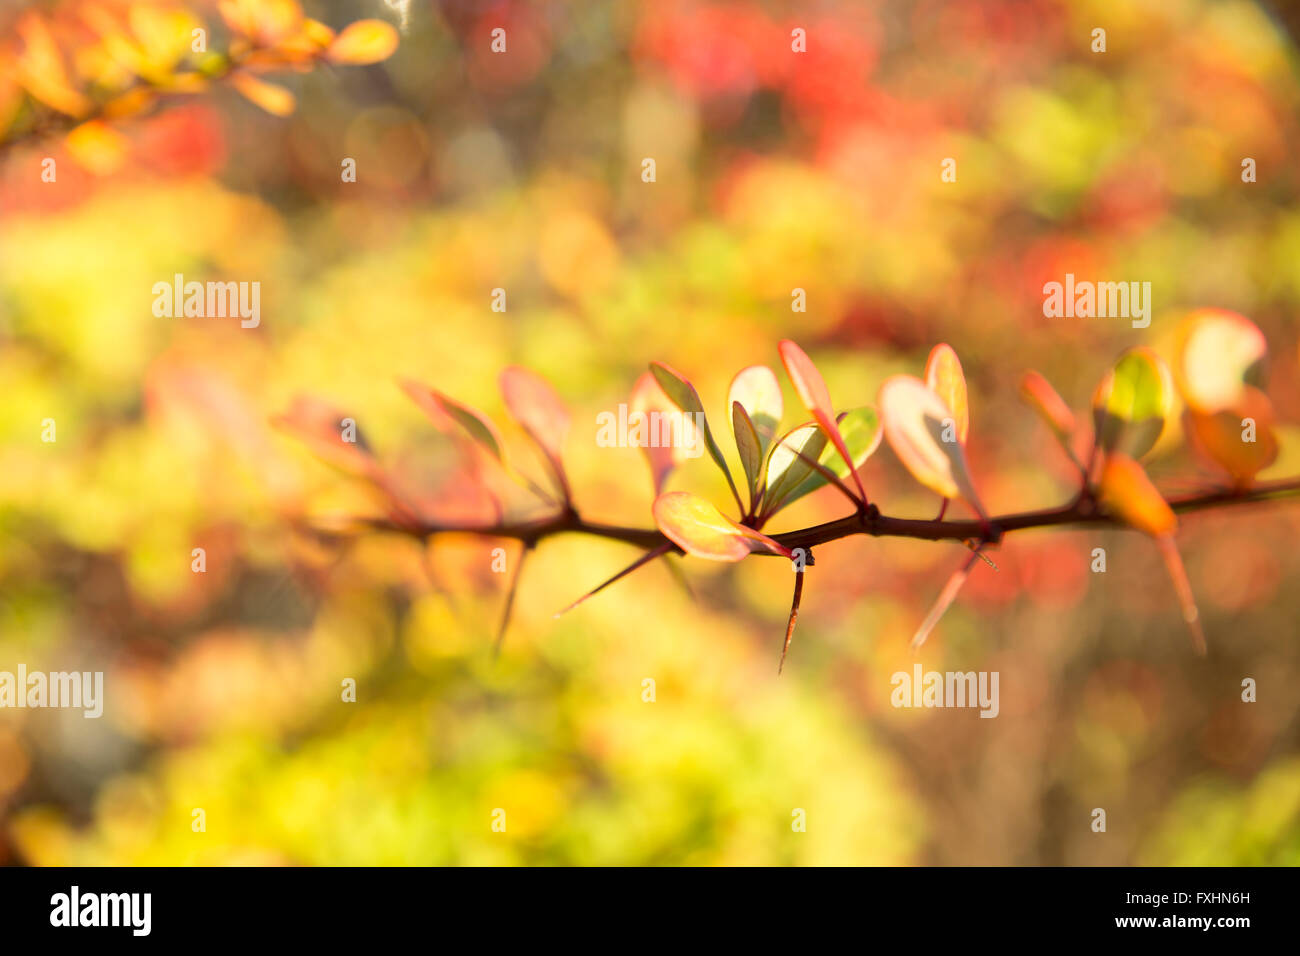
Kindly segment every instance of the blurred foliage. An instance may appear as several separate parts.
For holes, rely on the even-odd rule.
[[[1300,662],[1295,651],[1300,510],[1285,503],[1185,517],[1178,533],[1211,651],[1192,657],[1157,550],[1143,535],[1090,529],[1018,535],[980,567],[917,659],[907,640],[962,550],[957,544],[851,539],[823,548],[808,575],[799,639],[780,679],[774,668],[792,577],[785,561],[682,562],[698,600],[687,598],[659,562],[557,622],[550,614],[633,558],[628,546],[563,537],[529,558],[501,659],[490,655],[506,577],[491,571],[493,541],[440,539],[428,553],[397,537],[342,539],[308,530],[322,519],[380,506],[268,424],[307,392],[346,410],[429,509],[459,516],[481,506],[455,451],[396,384],[422,381],[504,422],[499,369],[519,363],[549,378],[574,412],[564,465],[586,518],[650,527],[653,487],[639,450],[597,447],[595,415],[626,400],[651,359],[688,374],[718,424],[731,375],[794,337],[810,352],[842,408],[867,405],[890,374],[918,373],[935,341],[953,343],[969,381],[969,463],[989,513],[1053,505],[1072,495],[1078,472],[1017,394],[1024,369],[1038,368],[1077,411],[1122,349],[1143,344],[1172,362],[1180,317],[1208,305],[1248,315],[1267,337],[1279,454],[1261,478],[1300,474],[1298,78],[1294,43],[1257,3],[934,0],[864,4],[415,2],[407,8],[305,0],[312,20],[341,26],[363,16],[405,25],[396,51],[380,64],[276,73],[297,109],[272,117],[224,83],[173,96],[112,126],[130,144],[116,164],[79,163],[77,142],[22,127],[37,108],[12,73],[28,10],[1,13],[0,302],[0,669],[105,670],[106,712],[0,711],[0,861],[24,863],[1300,863]],[[1001,671],[1001,715],[891,708],[889,675],[920,659],[928,669]],[[1150,329],[1111,319],[1045,319],[1041,287],[1064,276],[1151,281],[1157,295]],[[262,283],[262,323],[153,317],[151,287],[174,276]],[[862,470],[867,492],[888,514],[932,518],[937,501],[882,452]],[[32,5],[58,25],[83,96],[107,97],[81,2]],[[1161,488],[1191,490],[1222,481],[1190,455],[1176,419],[1145,461]],[[771,534],[842,515],[844,499],[823,489],[783,511]],[[688,461],[668,483],[723,503],[729,492],[713,467]],[[217,4],[103,3],[112,17],[150,8],[221,25]],[[504,434],[523,467],[542,473],[516,428]],[[1092,548],[1108,550],[1108,573],[1089,573]],[[1259,703],[1240,703],[1245,676],[1259,680]],[[808,53],[791,53],[793,27],[808,30]],[[1105,55],[1088,48],[1096,25],[1109,31]],[[791,313],[791,289],[807,289],[808,312]],[[1088,828],[1096,806],[1108,809],[1107,834]],[[942,158],[957,158],[957,182],[940,181]],[[1240,181],[1245,156],[1258,161],[1258,183]],[[490,52],[493,28],[506,29],[508,53]],[[357,183],[339,180],[344,157],[357,160]],[[194,547],[207,549],[207,573],[191,573]],[[356,704],[339,700],[343,679],[358,681]],[[642,158],[656,158],[657,182],[641,182]],[[57,183],[40,181],[44,158],[57,159]],[[493,809],[507,809],[507,833],[491,832]],[[807,810],[807,833],[790,831],[795,808]],[[207,832],[191,832],[192,809],[206,810]]]

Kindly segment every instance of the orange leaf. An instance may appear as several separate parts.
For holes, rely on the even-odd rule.
[[[967,440],[969,425],[969,409],[966,383],[961,364],[955,351],[945,343],[940,343],[931,350],[925,366],[925,384],[942,399],[952,413],[956,426],[957,440],[964,445]]]
[[[381,20],[370,19],[352,23],[341,32],[328,47],[327,57],[332,63],[358,65],[375,63],[386,59],[396,50],[399,41],[398,32],[389,24]]]
[[[792,552],[769,537],[728,519],[704,498],[685,492],[671,492],[659,496],[654,502],[653,512],[656,523],[663,534],[690,555],[710,560],[736,562],[757,550],[793,558]]]
[[[899,458],[916,480],[945,498],[963,497],[983,520],[987,517],[970,478],[962,444],[956,438],[956,422],[946,403],[920,380],[912,376],[895,375],[882,384],[878,400],[886,438]]]
[[[828,389],[820,373],[805,352],[792,340],[782,340],[778,347],[784,365],[798,395],[837,450],[851,473],[860,496],[860,503],[866,505],[867,496],[853,462],[853,458],[837,426]]]
[[[1241,401],[1243,390],[1252,379],[1258,381],[1260,367],[1267,353],[1267,343],[1262,333],[1250,320],[1234,312],[1220,309],[1203,309],[1192,313],[1179,329],[1179,353],[1174,372],[1180,390],[1188,406],[1202,413],[1213,413],[1230,408]]]
[[[1154,537],[1159,537],[1173,534],[1177,527],[1177,519],[1171,508],[1152,483],[1141,466],[1133,459],[1124,454],[1114,453],[1107,456],[1100,487],[1103,500],[1124,522]]]
[[[296,106],[296,98],[292,92],[282,87],[265,82],[246,72],[236,72],[230,78],[231,85],[248,100],[273,115],[283,117],[292,114]]]
[[[287,412],[272,419],[272,424],[300,439],[320,458],[352,475],[373,478],[379,473],[378,465],[366,440],[353,421],[350,430],[346,423],[352,421],[329,404],[310,396],[297,396]]]
[[[1234,405],[1214,413],[1205,413],[1188,406],[1184,416],[1185,428],[1191,446],[1196,452],[1223,468],[1239,487],[1249,485],[1257,473],[1272,464],[1278,456],[1278,444],[1273,429],[1274,415],[1271,403],[1265,394],[1247,385]]]
[[[104,122],[95,120],[80,125],[67,134],[66,144],[70,153],[79,165],[96,175],[107,175],[118,169],[129,151],[129,144],[126,138]]]
[[[1021,382],[1021,394],[1038,412],[1060,440],[1068,446],[1068,441],[1076,426],[1075,418],[1070,408],[1046,379],[1038,372],[1031,370],[1025,373]]]
[[[516,366],[505,368],[500,377],[500,387],[509,413],[543,452],[566,501],[570,499],[570,490],[562,463],[562,449],[570,427],[570,415],[559,396],[545,380],[529,370]]]
[[[693,421],[685,416],[669,398],[660,386],[652,373],[646,371],[637,380],[631,398],[630,409],[631,413],[646,416],[648,429],[653,430],[649,423],[654,421],[653,416],[666,416],[665,421],[682,421],[683,429],[694,426]],[[664,483],[672,470],[686,458],[687,445],[685,441],[661,443],[651,440],[644,443],[642,447],[650,466],[656,495],[660,494]]]

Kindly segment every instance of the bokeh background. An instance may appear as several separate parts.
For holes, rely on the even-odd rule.
[[[505,421],[496,375],[513,362],[548,376],[574,411],[566,462],[585,516],[649,527],[652,484],[639,450],[597,447],[595,416],[622,403],[651,359],[691,376],[722,432],[729,377],[793,337],[816,359],[840,408],[870,403],[888,373],[916,373],[938,340],[958,349],[971,387],[973,469],[991,512],[1055,505],[1073,494],[1072,467],[1016,393],[1021,372],[1036,367],[1079,409],[1119,350],[1138,343],[1166,350],[1180,314],[1201,305],[1237,309],[1266,331],[1282,454],[1264,478],[1300,474],[1296,307],[1300,306],[1300,81],[1291,9],[1211,0],[637,3],[303,2],[308,14],[335,27],[368,16],[406,27],[386,62],[269,76],[297,94],[293,115],[274,117],[222,86],[118,123],[127,149],[70,151],[63,138],[16,135],[20,119],[1,107],[0,162],[0,669],[105,670],[107,705],[100,721],[74,711],[0,710],[0,862],[15,864],[1291,864],[1300,863],[1300,506],[1281,503],[1188,516],[1178,535],[1211,644],[1208,658],[1194,656],[1156,548],[1137,533],[1066,530],[1017,533],[973,577],[917,659],[906,642],[963,552],[956,544],[850,539],[819,549],[786,672],[775,673],[792,581],[784,561],[680,562],[694,600],[658,562],[557,621],[551,614],[636,556],[628,546],[573,538],[547,541],[528,561],[501,658],[491,652],[507,577],[490,570],[494,541],[321,536],[306,529],[323,516],[374,513],[372,497],[268,424],[300,394],[319,395],[355,417],[381,457],[443,514],[474,507],[455,447],[397,387],[401,377],[427,383]],[[1043,318],[1041,285],[1066,274],[1154,283],[1154,321]],[[917,660],[930,670],[999,670],[1002,712],[892,709],[890,675]],[[151,286],[172,276],[262,282],[262,323],[153,317]],[[31,8],[68,27],[70,70],[96,70],[95,39],[74,29],[89,3],[6,3],[0,9],[0,52],[16,49],[15,25]],[[886,513],[931,518],[936,504],[884,448],[863,471],[869,492]],[[1175,424],[1149,465],[1162,489],[1188,492],[1217,480],[1188,456]],[[842,515],[842,498],[824,489],[768,526],[778,532]],[[679,469],[669,485],[727,500],[721,479],[704,458]],[[186,8],[223,37],[215,3],[189,2]],[[1107,574],[1089,571],[1093,547],[1107,548]],[[57,185],[39,180],[45,156],[58,159]],[[1258,703],[1240,702],[1242,678],[1258,680]],[[153,1],[101,2],[112,17]],[[1258,183],[1241,182],[1242,157],[1258,161]],[[493,28],[507,30],[507,54],[489,52]],[[791,52],[792,28],[807,29],[807,54]],[[342,158],[356,159],[358,182],[340,182]],[[508,440],[531,466],[521,433],[503,424]],[[207,549],[207,573],[191,572],[193,547]],[[940,181],[943,158],[957,159],[957,183]],[[358,681],[357,703],[339,700],[345,677]],[[807,290],[807,313],[790,311],[793,288]],[[641,182],[642,158],[657,160],[657,182]],[[1107,810],[1107,833],[1090,830],[1094,807]],[[1093,28],[1107,29],[1106,53],[1091,52]],[[43,419],[57,420],[57,443],[41,442]],[[493,809],[507,809],[507,832],[491,831]]]

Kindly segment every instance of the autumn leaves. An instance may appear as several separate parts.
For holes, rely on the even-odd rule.
[[[129,149],[129,142],[119,129],[123,121],[146,114],[167,97],[194,95],[225,83],[265,111],[283,117],[297,108],[292,90],[262,78],[272,72],[307,72],[322,65],[364,65],[388,59],[399,45],[397,31],[383,20],[359,20],[338,31],[305,15],[297,0],[219,0],[217,5],[227,36],[224,52],[209,45],[210,26],[191,12],[145,2],[119,5],[84,4],[46,13],[30,10],[16,24],[17,45],[0,47],[0,144],[57,126],[71,129],[65,141],[73,158],[92,173],[106,173],[115,169]]]
[[[696,389],[679,371],[654,362],[633,389],[630,406],[636,414],[682,414],[699,432],[676,444],[646,443],[655,497],[651,508],[658,532],[590,526],[579,518],[562,455],[571,425],[570,414],[552,387],[526,368],[506,368],[500,383],[506,410],[538,449],[549,476],[549,489],[526,475],[507,457],[504,440],[486,416],[426,386],[404,381],[401,385],[439,427],[457,437],[473,466],[468,473],[485,494],[498,485],[481,469],[488,467],[554,510],[544,525],[549,531],[607,532],[642,548],[637,560],[580,599],[570,608],[647,563],[676,552],[712,561],[737,562],[755,553],[790,559],[796,579],[785,647],[794,631],[806,568],[814,563],[808,542],[823,542],[855,533],[877,533],[876,523],[889,522],[871,503],[859,470],[884,440],[916,481],[939,496],[939,515],[932,521],[908,521],[918,529],[893,533],[964,540],[969,550],[914,635],[913,647],[923,643],[956,597],[978,559],[1000,540],[1003,530],[985,509],[966,460],[970,415],[966,380],[957,354],[944,343],[931,350],[922,377],[895,374],[880,385],[876,404],[836,412],[826,382],[806,352],[788,339],[777,346],[782,365],[808,419],[782,431],[785,404],[778,375],[762,364],[743,368],[732,380],[727,397],[739,474],[733,472]],[[1182,431],[1197,454],[1224,475],[1217,485],[1226,495],[1245,490],[1277,454],[1271,405],[1259,387],[1267,343],[1250,320],[1223,310],[1193,312],[1174,339],[1172,369],[1152,347],[1137,347],[1124,352],[1098,383],[1091,401],[1092,434],[1042,375],[1028,371],[1021,381],[1021,395],[1044,421],[1079,471],[1079,493],[1054,524],[1106,516],[1150,535],[1159,547],[1198,650],[1206,649],[1194,600],[1174,542],[1178,518],[1140,463],[1161,443],[1168,444],[1182,404]],[[317,404],[302,401],[280,420],[322,454],[375,485],[385,495],[393,524],[421,528],[418,503],[405,499],[359,438],[338,437],[338,415]],[[832,486],[854,508],[829,535],[818,536],[805,531],[773,536],[763,530],[772,517],[805,495]],[[665,489],[673,470],[702,445],[725,478],[734,512],[690,491]],[[496,522],[477,529],[484,534],[517,537],[528,551],[538,537],[506,523],[507,504],[493,496]],[[943,521],[951,500],[963,501],[977,521]]]

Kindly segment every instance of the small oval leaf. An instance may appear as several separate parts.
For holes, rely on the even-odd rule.
[[[761,440],[764,453],[774,439],[784,410],[782,393],[779,382],[774,372],[766,366],[756,365],[741,370],[734,378],[729,388],[728,407],[740,402]]]
[[[763,477],[763,468],[765,461],[762,441],[743,405],[737,401],[732,403],[733,429],[737,447],[749,489],[751,508],[756,499]]]
[[[1273,429],[1274,417],[1271,401],[1255,387],[1246,386],[1235,405],[1213,413],[1203,413],[1189,406],[1184,414],[1185,432],[1194,451],[1225,470],[1238,488],[1248,486],[1258,473],[1276,460],[1279,449]]]
[[[879,403],[885,436],[903,464],[919,482],[945,498],[963,497],[982,519],[987,516],[971,482],[962,444],[956,440],[954,419],[951,411],[938,395],[916,377],[896,375],[887,380],[880,388]],[[953,428],[952,440],[947,440],[947,428]]]
[[[1076,426],[1075,418],[1070,408],[1047,380],[1038,372],[1032,370],[1025,372],[1021,382],[1021,395],[1036,410],[1056,436],[1068,447],[1070,438]]]
[[[875,406],[867,406],[842,413],[837,417],[837,424],[852,457],[855,470],[862,467],[879,446],[883,436],[879,413]],[[807,475],[793,487],[791,491],[767,513],[774,513],[778,508],[786,506],[829,483],[823,475],[814,469],[809,469]],[[841,479],[848,479],[848,469],[838,452],[832,447],[823,447],[817,462]]]
[[[644,416],[648,427],[652,432],[655,420],[681,423],[680,430],[672,434],[683,440],[666,442],[650,440],[643,443],[642,447],[650,466],[656,496],[660,494],[667,477],[676,466],[686,459],[686,449],[699,439],[694,437],[694,424],[692,419],[683,417],[684,413],[675,406],[650,372],[646,372],[639,377],[634,387],[630,404],[631,413]]]
[[[714,437],[705,414],[702,403],[693,385],[683,376],[675,370],[663,363],[653,362],[650,366],[651,372],[670,400],[675,403],[680,410],[696,417],[696,421],[703,422],[704,442],[711,458],[723,473],[739,508],[743,509],[737,489],[722,452]]]
[[[1163,431],[1172,407],[1173,389],[1171,374],[1163,361],[1151,348],[1140,346],[1126,351],[1102,380],[1093,396],[1093,411],[1097,445],[1106,452],[1118,451],[1138,460],[1154,446]]]
[[[326,55],[330,62],[337,64],[362,65],[376,63],[388,58],[398,46],[398,32],[389,24],[381,20],[369,19],[354,22],[341,31],[329,45]]]
[[[796,499],[790,496],[812,476],[819,480],[801,492],[801,496],[827,482],[807,462],[820,460],[827,444],[826,435],[816,423],[808,423],[792,430],[778,440],[774,445],[767,464],[766,487],[761,511],[765,516],[773,514]]]
[[[694,556],[710,560],[733,562],[741,560],[752,552],[761,550],[791,558],[791,552],[772,539],[753,530],[739,525],[727,518],[705,499],[686,492],[671,492],[659,496],[653,504],[654,519],[661,532],[684,551]]]
[[[1189,407],[1199,412],[1209,414],[1228,409],[1239,403],[1247,385],[1261,385],[1264,360],[1267,354],[1267,341],[1255,324],[1237,313],[1220,309],[1203,309],[1192,313],[1180,326],[1178,355],[1174,371],[1179,389]]]
[[[541,449],[552,470],[566,501],[571,497],[566,475],[562,463],[562,451],[570,426],[570,415],[565,405],[549,383],[533,372],[518,366],[511,366],[502,371],[499,383],[507,409],[512,417]]]
[[[962,366],[954,349],[945,343],[940,343],[933,348],[928,357],[925,368],[925,384],[942,399],[952,413],[956,426],[958,441],[965,445],[969,429],[969,412],[967,387]]]
[[[1170,535],[1177,529],[1177,519],[1171,508],[1152,483],[1139,463],[1125,454],[1116,453],[1107,456],[1103,470],[1100,488],[1102,499],[1125,523],[1154,537]]]
[[[412,398],[438,427],[444,427],[444,420],[449,420],[465,432],[470,439],[499,462],[505,464],[504,444],[494,425],[486,416],[469,406],[460,403],[434,389],[409,380],[403,380],[399,383],[408,396]]]
[[[868,499],[856,471],[851,466],[851,455],[837,427],[828,389],[822,376],[806,353],[792,340],[782,340],[778,347],[784,365],[798,395],[853,473],[853,477],[863,505]]]

